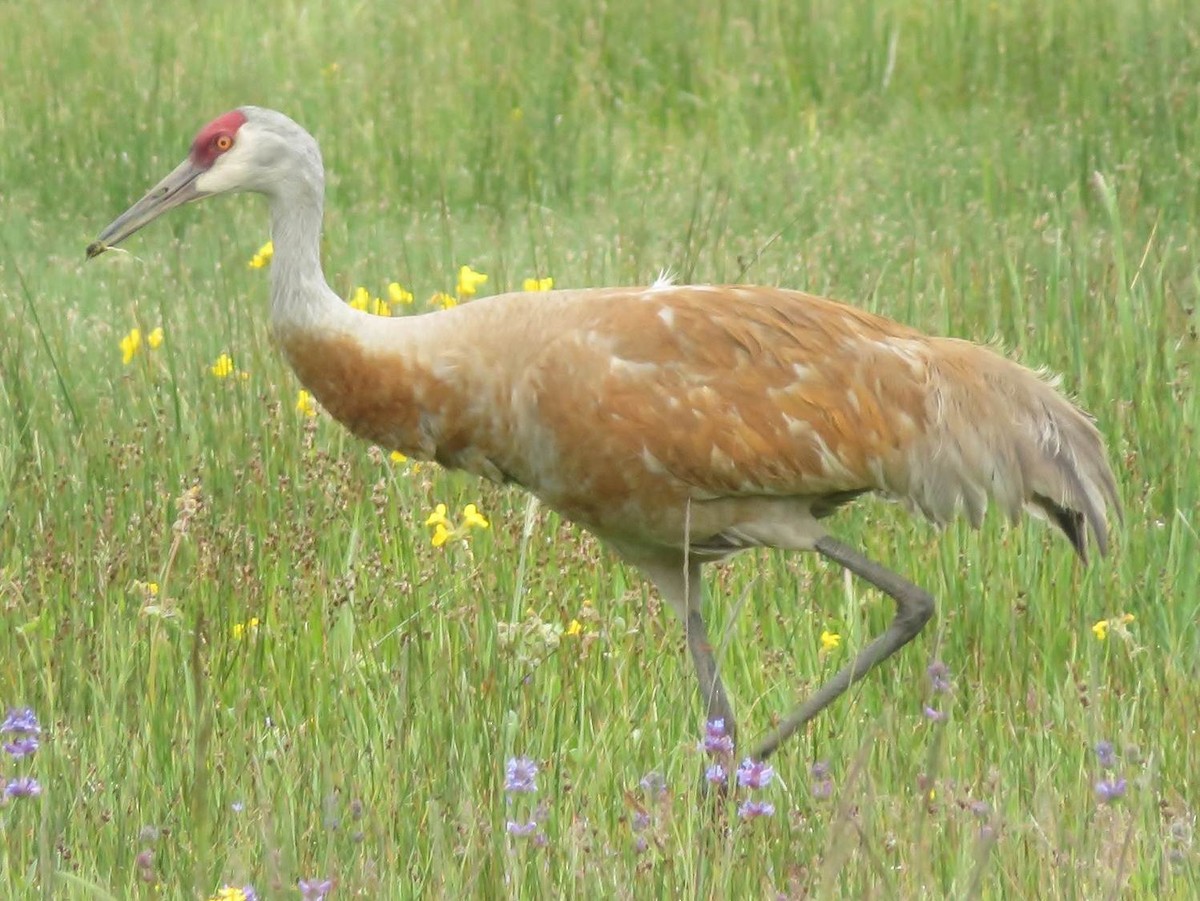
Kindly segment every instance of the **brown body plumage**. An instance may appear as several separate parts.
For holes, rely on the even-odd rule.
[[[973,343],[934,337],[842,304],[787,290],[748,286],[663,286],[502,295],[415,319],[354,318],[352,331],[278,329],[280,345],[301,380],[334,417],[366,440],[498,481],[516,482],[600,537],[623,546],[684,548],[709,558],[755,544],[808,549],[821,529],[812,521],[857,494],[874,490],[900,500],[941,524],[962,510],[977,527],[990,499],[1014,520],[1026,506],[1050,515],[1083,554],[1086,519],[1102,551],[1106,540],[1104,509],[1117,496],[1100,437],[1088,418],[1037,374]]]
[[[700,565],[756,545],[818,551],[890,594],[899,607],[893,624],[758,746],[761,757],[884,658],[913,638],[933,612],[931,596],[828,535],[823,521],[835,508],[866,492],[882,492],[942,524],[961,512],[976,526],[992,502],[1013,520],[1026,508],[1050,518],[1085,558],[1089,532],[1102,553],[1107,541],[1106,513],[1118,500],[1102,441],[1091,421],[1042,376],[974,343],[932,336],[840,303],[773,287],[672,285],[501,295],[424,316],[385,319],[350,309],[325,284],[318,253],[323,186],[320,155],[311,137],[280,113],[243,107],[216,120],[199,133],[188,160],[100,235],[90,254],[102,252],[174,205],[214,193],[253,189],[270,197],[275,256],[272,273],[272,320],[275,338],[302,382],[331,414],[356,434],[385,447],[528,489],[560,513],[595,533],[652,579],[683,621],[709,717],[734,722],[700,612]]]

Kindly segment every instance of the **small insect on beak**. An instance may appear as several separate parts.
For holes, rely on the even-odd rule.
[[[195,180],[206,170],[194,164],[190,158],[185,160],[143,197],[118,217],[99,234],[98,239],[87,246],[86,253],[89,259],[96,257],[125,239],[169,210],[205,196],[195,185]]]

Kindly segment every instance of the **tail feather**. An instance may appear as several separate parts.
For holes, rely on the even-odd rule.
[[[1063,532],[1081,558],[1087,560],[1089,536],[1102,556],[1108,551],[1108,510],[1120,519],[1119,496],[1102,437],[1091,418],[1058,390],[1056,381],[976,345],[946,339],[929,370],[929,446],[922,451],[926,465],[912,472],[904,494],[934,521],[945,522],[961,509],[977,527],[990,500],[1016,521],[1024,510],[1046,518]]]

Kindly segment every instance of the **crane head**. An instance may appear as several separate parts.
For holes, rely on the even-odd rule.
[[[176,168],[110,224],[87,249],[89,259],[116,245],[171,209],[215,194],[244,191],[272,194],[287,169],[282,164],[282,150],[303,145],[315,153],[315,143],[305,131],[282,114],[253,107],[241,107],[212,120],[197,133],[187,157]]]

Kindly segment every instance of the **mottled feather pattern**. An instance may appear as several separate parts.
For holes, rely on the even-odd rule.
[[[499,480],[516,480],[571,518],[618,544],[644,543],[712,548],[760,544],[806,547],[823,531],[816,523],[840,498],[874,490],[906,503],[940,524],[961,512],[976,526],[991,502],[1015,519],[1026,506],[1045,513],[1084,549],[1064,523],[1081,514],[1103,549],[1105,508],[1117,500],[1100,437],[1088,419],[1039,375],[975,343],[934,337],[850,306],[792,291],[759,287],[657,286],[496,296],[435,315],[370,323],[374,335],[304,331],[282,342],[300,378],[335,417],[369,440]]]

